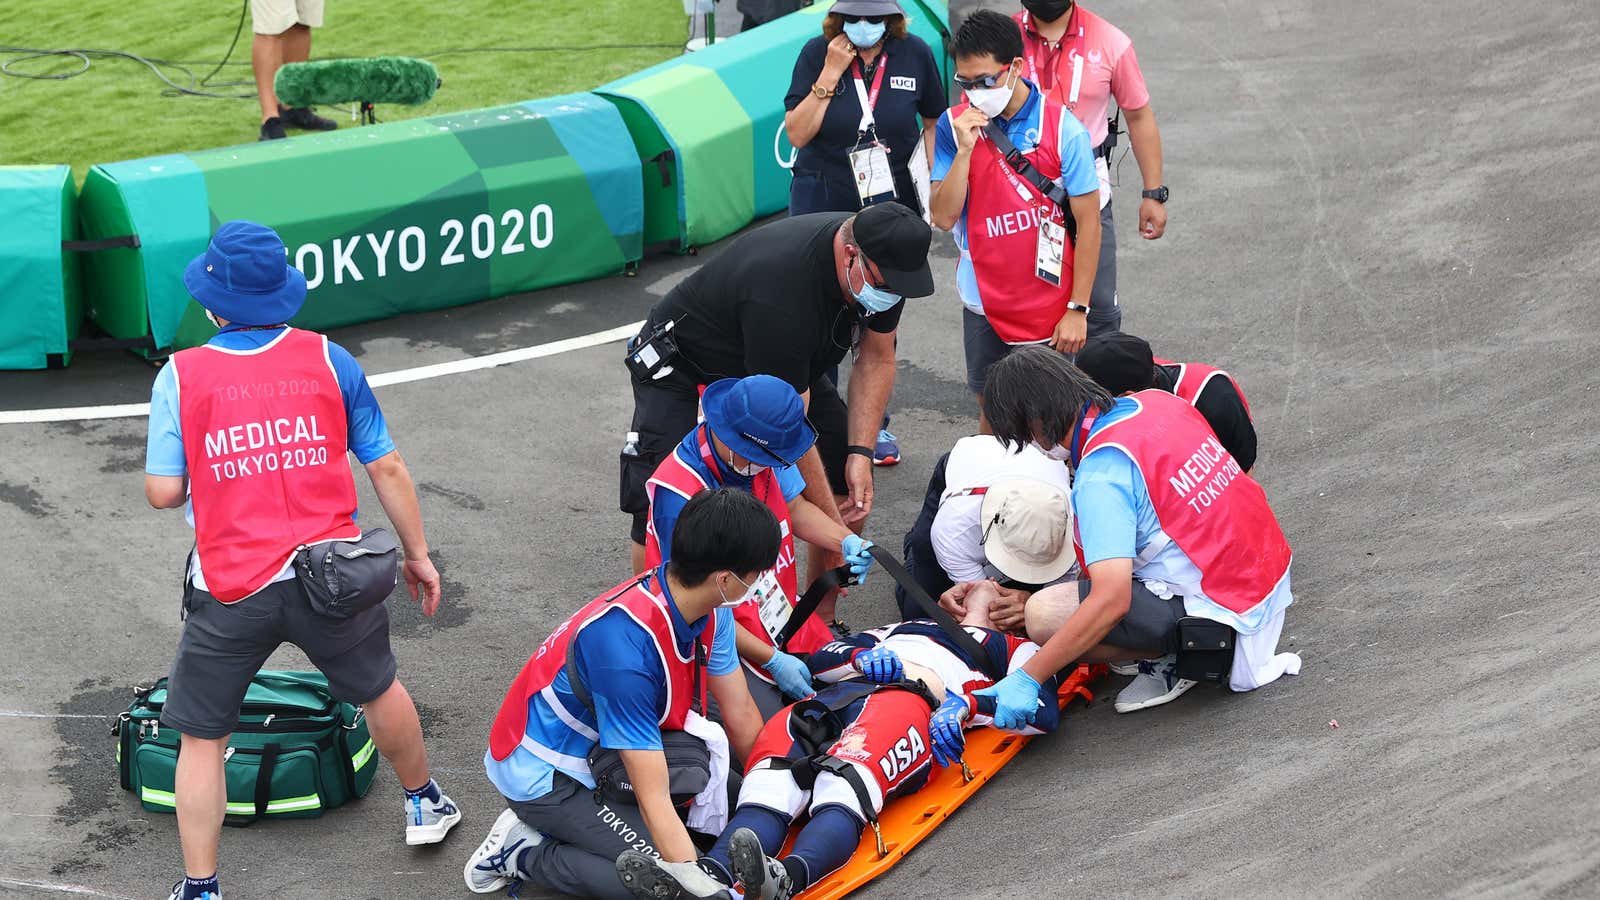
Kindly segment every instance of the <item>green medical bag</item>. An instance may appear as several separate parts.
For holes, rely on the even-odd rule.
[[[334,700],[321,673],[262,671],[254,677],[242,704],[239,724],[231,736],[225,755],[228,824],[248,825],[262,818],[310,818],[368,793],[377,769],[378,757],[360,707]],[[152,688],[139,690],[128,710],[119,716],[115,732],[118,738],[117,757],[122,787],[135,793],[149,812],[175,812],[174,781],[181,734],[175,729],[161,727],[159,719],[166,696],[167,678],[161,678]]]

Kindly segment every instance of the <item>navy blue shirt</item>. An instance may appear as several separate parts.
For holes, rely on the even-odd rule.
[[[896,176],[896,190],[906,197],[911,189],[907,165],[923,130],[921,118],[936,119],[947,108],[946,93],[931,49],[921,38],[910,35],[886,41],[878,63],[887,67],[874,111],[877,135],[889,148],[890,165]],[[851,69],[838,81],[838,92],[828,103],[821,125],[814,138],[797,152],[794,175],[818,175],[832,184],[832,196],[858,198],[848,156],[861,139],[858,130],[862,112]],[[826,56],[828,39],[819,34],[804,45],[794,66],[791,84],[784,102],[785,110],[794,110],[812,91],[812,85],[819,81]],[[855,212],[859,205],[837,210],[791,209],[793,215],[824,211]],[[865,72],[863,87],[870,93],[875,75]]]

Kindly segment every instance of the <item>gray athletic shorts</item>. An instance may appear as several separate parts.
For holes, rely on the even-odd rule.
[[[1179,647],[1177,622],[1187,615],[1182,596],[1163,599],[1155,595],[1138,579],[1133,579],[1130,606],[1127,615],[1115,625],[1101,642],[1128,650],[1159,651],[1163,654],[1176,653]],[[1079,580],[1080,599],[1087,598],[1091,585],[1089,580]]]
[[[299,647],[328,679],[334,697],[360,705],[379,698],[396,679],[396,662],[389,641],[389,617],[384,603],[344,620],[315,614],[296,580],[272,583],[258,593],[231,605],[222,604],[206,591],[193,591],[178,650],[169,674],[168,691],[160,722],[184,734],[207,739],[225,737],[237,726],[240,706],[251,680],[274,651],[285,641]]]

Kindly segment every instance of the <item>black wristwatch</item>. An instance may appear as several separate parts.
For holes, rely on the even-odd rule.
[[[1159,203],[1163,204],[1167,203],[1169,196],[1169,189],[1165,184],[1156,189],[1146,189],[1141,192],[1141,197],[1155,200]]]
[[[870,448],[859,445],[848,445],[846,448],[846,455],[862,455],[870,460],[874,458],[874,451]]]

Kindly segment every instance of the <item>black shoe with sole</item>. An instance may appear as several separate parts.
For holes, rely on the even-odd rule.
[[[287,136],[282,120],[276,116],[264,121],[260,127],[259,141],[285,139]]]
[[[303,130],[318,131],[329,131],[338,128],[337,124],[333,120],[315,115],[309,107],[297,107],[285,108],[280,106],[280,117],[287,126]]]

